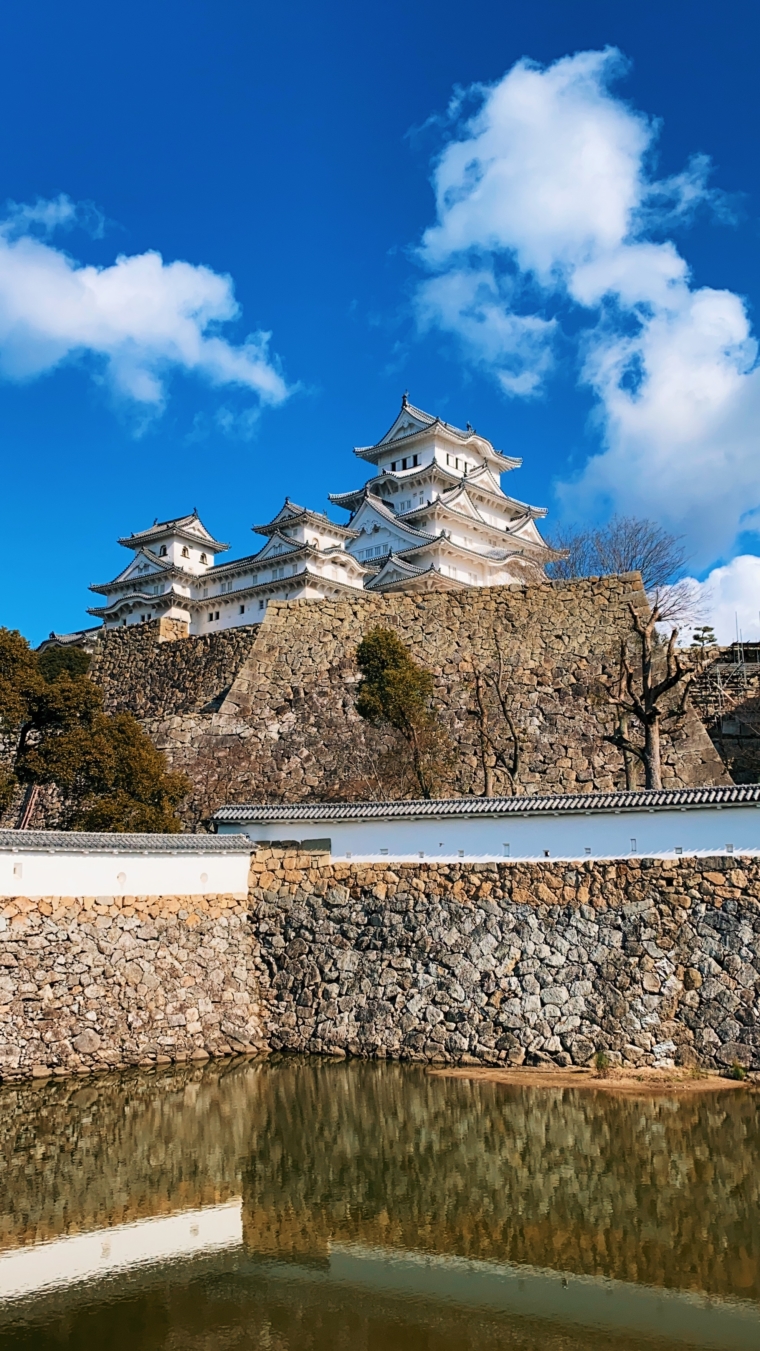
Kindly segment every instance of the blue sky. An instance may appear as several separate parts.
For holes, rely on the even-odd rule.
[[[259,546],[249,527],[272,516],[286,494],[315,507],[363,479],[350,447],[376,439],[391,422],[405,388],[414,402],[462,426],[467,421],[525,464],[508,482],[513,495],[549,507],[555,523],[601,519],[613,509],[654,517],[687,537],[693,575],[710,579],[710,611],[730,638],[737,610],[745,638],[760,634],[758,379],[754,343],[760,294],[759,21],[750,0],[625,0],[382,4],[142,3],[105,7],[76,0],[67,6],[31,2],[0,17],[0,201],[6,202],[0,234],[0,440],[3,462],[2,514],[11,567],[0,619],[33,639],[86,624],[87,583],[111,578],[127,559],[115,537],[197,506],[206,524],[240,556]]]

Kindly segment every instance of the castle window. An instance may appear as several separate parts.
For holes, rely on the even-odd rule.
[[[167,557],[167,545],[160,545],[159,556],[162,557]]]
[[[263,610],[265,606],[265,602],[262,598],[260,601],[259,599],[259,610]]]
[[[404,458],[403,458],[401,463],[402,465],[402,470],[406,470],[408,466],[408,458],[406,457]]]
[[[245,606],[241,604],[239,607],[239,612],[241,615],[245,613]]]
[[[189,558],[189,549],[185,545],[182,549],[182,558]]]
[[[200,556],[200,560],[201,564],[207,564],[207,556],[204,552]]]
[[[419,466],[418,465],[418,456],[416,453],[413,457],[413,462],[412,460],[413,467]]]
[[[390,469],[391,467],[391,472],[395,472],[397,467],[397,463],[398,462],[395,461],[391,462],[391,464]]]

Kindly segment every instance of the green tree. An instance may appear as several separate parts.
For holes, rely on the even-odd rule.
[[[11,748],[11,772],[5,771],[7,801],[15,783],[54,784],[63,798],[62,824],[68,828],[115,832],[136,831],[173,834],[182,828],[175,809],[191,789],[186,776],[168,771],[165,759],[130,713],[108,715],[103,711],[101,690],[84,674],[81,661],[47,662],[48,652],[36,655],[19,634],[0,629],[0,729]]]
[[[52,682],[64,671],[72,675],[82,675],[87,673],[91,664],[91,656],[80,647],[53,646],[38,654],[37,659],[38,668],[46,682]]]
[[[692,648],[695,652],[698,666],[701,670],[705,663],[705,659],[709,650],[717,646],[715,633],[712,626],[704,624],[692,630]]]
[[[23,747],[32,724],[34,704],[44,684],[35,656],[25,639],[16,631],[0,628],[0,748],[2,755],[0,762],[0,812],[7,808],[18,780],[14,764],[19,749]]]
[[[430,799],[444,779],[451,759],[451,746],[435,715],[432,704],[435,685],[432,674],[416,663],[394,630],[378,627],[368,633],[357,648],[357,662],[362,675],[356,698],[356,708],[361,717],[376,726],[388,726],[398,733],[409,752],[414,779],[423,798]]]

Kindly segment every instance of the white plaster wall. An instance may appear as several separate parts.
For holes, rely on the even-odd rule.
[[[242,1201],[237,1198],[225,1203],[72,1235],[46,1242],[0,1252],[0,1285],[3,1300],[11,1300],[84,1281],[102,1280],[135,1267],[186,1258],[241,1246],[243,1241]]]
[[[0,850],[0,897],[23,896],[174,895],[205,895],[218,894],[246,896],[251,851],[242,846],[240,852],[229,853],[155,854],[96,852],[91,853]]]
[[[345,822],[309,820],[260,824],[252,821],[219,826],[219,833],[245,830],[252,840],[331,838],[333,858],[350,857],[359,860],[465,859],[488,860],[506,857],[528,860],[553,859],[568,860],[624,858],[636,855],[677,858],[679,849],[684,855],[760,854],[760,806],[739,807],[706,807],[690,809],[666,809],[548,816],[425,820],[387,820]]]

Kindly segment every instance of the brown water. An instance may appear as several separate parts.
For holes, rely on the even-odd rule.
[[[165,1351],[418,1351],[490,1351],[501,1346],[526,1351],[622,1351],[642,1347],[760,1348],[760,1098],[745,1092],[633,1099],[579,1090],[541,1090],[427,1077],[421,1070],[389,1065],[308,1061],[291,1058],[0,1089],[0,1351]]]

